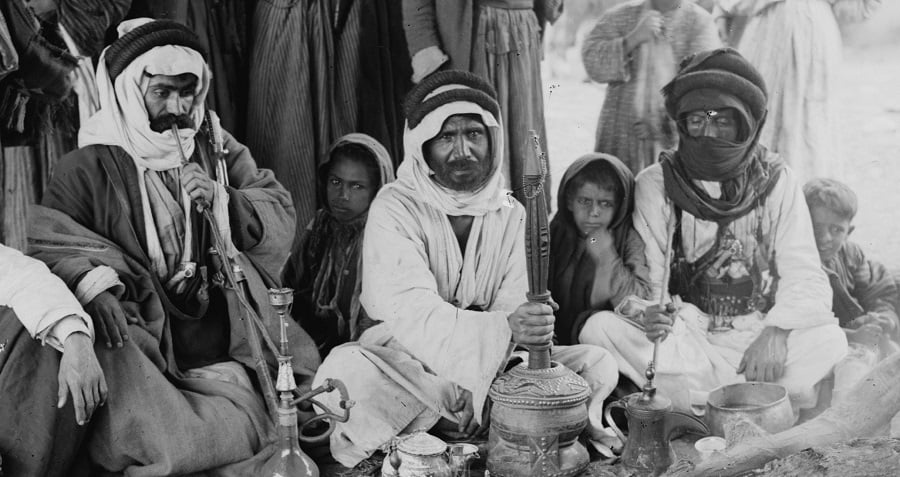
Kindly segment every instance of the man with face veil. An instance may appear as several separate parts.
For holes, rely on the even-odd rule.
[[[363,242],[363,277],[361,303],[371,318],[383,322],[363,332],[358,342],[334,348],[317,373],[314,384],[330,376],[343,380],[357,404],[346,423],[339,423],[331,437],[331,453],[340,464],[352,467],[401,434],[433,429],[457,437],[472,437],[487,428],[487,392],[493,380],[505,366],[512,343],[533,344],[550,342],[554,328],[551,306],[526,301],[525,210],[502,186],[503,134],[493,88],[477,76],[461,71],[438,72],[421,82],[406,98],[405,156],[396,181],[383,187],[371,205]],[[605,350],[589,346],[554,347],[552,356],[586,378],[593,392],[589,409],[598,425],[603,401],[615,385],[617,374],[614,364]]]
[[[847,343],[831,310],[831,289],[819,262],[809,214],[799,182],[777,154],[771,153],[758,139],[767,114],[765,82],[754,67],[735,51],[727,48],[698,53],[683,60],[679,73],[663,90],[668,114],[678,125],[680,144],[677,150],[662,154],[661,161],[638,175],[636,183],[634,225],[644,240],[654,303],[640,315],[625,318],[606,312],[591,317],[580,333],[581,342],[601,345],[616,355],[622,374],[640,383],[655,340],[660,339],[655,384],[680,410],[703,410],[708,392],[720,385],[746,380],[775,382],[786,387],[795,410],[816,406],[816,385],[846,353]],[[666,312],[659,298],[675,300],[677,312]],[[666,268],[671,268],[671,279],[665,284]]]
[[[102,107],[79,131],[79,149],[62,158],[30,223],[31,254],[47,263],[71,289],[90,315],[98,332],[95,351],[109,385],[108,403],[93,415],[87,449],[92,462],[105,470],[137,476],[187,474],[204,471],[227,475],[253,475],[264,461],[275,437],[263,398],[251,372],[256,364],[244,323],[248,317],[233,290],[224,284],[222,266],[241,265],[249,294],[270,336],[279,333],[278,316],[267,305],[266,288],[276,285],[268,276],[278,271],[285,261],[295,222],[289,195],[269,171],[257,168],[248,150],[207,118],[204,101],[211,81],[204,50],[193,32],[177,22],[136,19],[119,25],[120,37],[100,57],[97,77]],[[319,359],[310,339],[295,325],[289,327],[295,372],[310,377]],[[211,251],[214,227],[219,231],[227,258]],[[194,203],[208,206],[213,221],[204,220]],[[56,325],[79,331],[85,324],[76,322]],[[277,364],[273,354],[263,356],[271,370]]]

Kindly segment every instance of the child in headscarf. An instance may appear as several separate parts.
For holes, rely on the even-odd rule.
[[[558,190],[559,211],[551,223],[550,289],[560,308],[556,315],[556,333],[558,342],[565,345],[579,343],[578,336],[586,319],[596,311],[612,310],[631,294],[646,299],[650,291],[643,242],[632,226],[634,176],[626,165],[614,156],[600,153],[592,153],[581,157],[569,167],[563,177]]]
[[[370,203],[380,188],[395,178],[390,157],[384,147],[373,138],[364,134],[355,133],[342,136],[331,146],[327,157],[318,170],[320,201],[325,204],[308,226],[300,241],[296,242],[283,276],[285,285],[295,288],[292,315],[311,336],[316,343],[323,359],[334,346],[356,339],[371,323],[360,305],[361,277],[359,253]]]

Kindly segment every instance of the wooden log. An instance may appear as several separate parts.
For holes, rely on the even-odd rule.
[[[792,477],[796,476],[815,477],[876,476],[900,476],[900,439],[883,438],[859,439],[826,447],[810,448],[788,457],[768,463],[760,472],[764,477]]]
[[[758,436],[737,444],[723,453],[717,454],[695,467],[681,462],[669,470],[666,475],[673,476],[729,476],[740,475],[751,470],[760,469],[770,461],[783,458],[811,447],[823,447],[859,438],[872,436],[883,429],[900,409],[900,353],[896,353],[878,364],[850,391],[846,399],[825,411],[814,419],[777,434]]]

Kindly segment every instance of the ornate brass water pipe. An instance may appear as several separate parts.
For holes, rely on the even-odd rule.
[[[493,401],[488,448],[487,467],[493,477],[517,477],[526,476],[557,477],[578,475],[590,463],[587,451],[576,439],[588,423],[587,401],[590,396],[590,388],[586,381],[568,368],[550,360],[551,343],[528,347],[528,364],[519,364],[495,380],[488,394]],[[550,303],[548,287],[550,237],[544,183],[547,167],[538,136],[531,130],[534,154],[524,164],[524,191],[526,199],[526,251],[529,283],[528,300],[537,303]]]

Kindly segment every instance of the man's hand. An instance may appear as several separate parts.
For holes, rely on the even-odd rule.
[[[862,344],[871,347],[875,347],[880,344],[883,333],[882,328],[875,324],[868,323],[862,325],[855,329],[844,329],[849,342]]]
[[[891,334],[895,328],[896,324],[889,317],[876,313],[870,312],[853,319],[849,323],[849,327],[854,328],[859,328],[865,325],[874,325],[880,327],[883,333],[887,334]]]
[[[553,314],[553,307],[549,304],[526,302],[519,306],[513,313],[508,316],[508,321],[515,343],[527,345],[538,345],[550,343],[553,337],[555,318]]]
[[[66,403],[68,394],[71,393],[75,412],[76,423],[83,426],[91,417],[94,411],[106,401],[108,390],[104,375],[93,349],[93,345],[89,336],[81,332],[74,332],[67,337],[64,344],[64,351],[59,365],[58,382],[58,408],[64,407]]]
[[[662,35],[663,23],[663,15],[658,11],[654,10],[650,10],[640,18],[635,28],[625,36],[626,48],[629,51],[643,43],[651,40]]]
[[[664,340],[672,330],[675,315],[674,306],[668,306],[655,304],[647,307],[644,313],[643,323],[647,339],[654,343],[657,339]]]
[[[472,394],[468,390],[460,388],[461,392],[455,403],[449,410],[457,414],[458,418],[457,430],[460,434],[464,434],[466,439],[470,439],[483,433],[489,428],[490,400],[485,403],[482,414],[481,424],[479,425],[474,418],[474,406]]]
[[[715,19],[715,23],[719,38],[723,45],[727,45],[730,36],[729,31],[729,27],[730,21],[727,17],[721,16]]]
[[[209,176],[197,163],[189,163],[184,166],[181,173],[182,185],[190,197],[194,202],[212,204],[214,197],[215,182]]]
[[[787,355],[787,339],[790,331],[771,326],[763,329],[761,333],[745,352],[737,370],[737,374],[744,374],[746,381],[754,381],[775,382],[783,376],[785,363]]]
[[[648,140],[652,139],[652,131],[649,124],[643,121],[639,121],[633,124],[633,130],[634,136],[638,139],[644,140]]]
[[[104,291],[96,296],[92,301],[85,306],[85,310],[92,316],[97,333],[97,337],[103,340],[110,349],[114,346],[121,348],[124,341],[130,340],[127,332],[129,323],[138,323],[137,318],[126,314],[119,300],[108,291]]]

